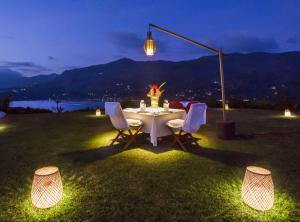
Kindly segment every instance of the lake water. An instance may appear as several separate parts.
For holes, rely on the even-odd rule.
[[[104,108],[104,102],[100,101],[88,101],[84,100],[86,101],[62,101],[58,104],[63,108],[63,111],[72,111],[84,109],[96,109],[97,107]],[[21,107],[26,108],[28,107],[33,108],[48,109],[55,112],[56,110],[56,105],[57,107],[56,101],[52,100],[35,100],[33,101],[13,101],[10,103],[10,107]]]

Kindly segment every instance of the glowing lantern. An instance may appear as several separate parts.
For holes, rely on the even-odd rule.
[[[291,117],[292,115],[291,116],[291,111],[289,109],[285,109],[284,116],[287,117]]]
[[[63,195],[63,190],[61,178],[58,168],[53,166],[48,166],[39,169],[35,171],[34,177],[32,185],[31,195],[31,199],[34,206],[38,208],[49,208],[53,206],[60,201]]]
[[[156,51],[156,45],[152,37],[152,35],[151,31],[148,31],[147,34],[147,38],[144,44],[144,50],[147,56],[151,57],[154,56],[154,55]]]
[[[225,110],[229,110],[229,104],[227,102],[225,105]]]
[[[98,107],[98,109],[96,109],[96,116],[101,116],[101,111]]]
[[[164,101],[163,105],[164,111],[168,112],[169,110],[169,104],[168,100],[164,100]]]
[[[269,170],[259,167],[253,166],[247,166],[246,171],[242,187],[242,197],[245,203],[251,207],[257,210],[263,211],[271,209],[273,205],[274,201],[274,187],[271,174]]]

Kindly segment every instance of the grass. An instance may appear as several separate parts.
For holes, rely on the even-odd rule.
[[[42,114],[26,115],[10,115],[0,122],[0,221],[170,221],[300,221],[300,154],[299,150],[300,138],[300,118],[285,118],[277,112],[260,110],[233,110],[229,112],[230,118],[235,120],[237,124],[238,140],[224,141],[215,138],[215,121],[221,117],[220,110],[208,110],[208,124],[200,129],[199,135],[202,149],[191,147],[187,153],[170,146],[167,140],[163,140],[159,147],[153,148],[147,140],[140,139],[135,146],[128,150],[122,150],[120,146],[108,147],[110,140],[115,134],[108,118],[104,117],[97,118],[91,113]],[[250,208],[242,201],[240,192],[246,165],[257,165],[271,169],[275,186],[275,203],[271,211],[259,212]],[[48,165],[55,165],[59,167],[63,179],[64,197],[55,207],[47,210],[37,209],[31,205],[30,192],[34,169]]]

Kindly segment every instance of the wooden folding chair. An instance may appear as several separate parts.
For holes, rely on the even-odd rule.
[[[125,143],[124,149],[127,149],[132,143],[136,141],[136,138],[140,131],[143,125],[135,126],[128,126],[131,128],[124,130],[117,129],[118,133],[114,139],[112,139],[112,141],[110,145],[111,146],[116,142],[121,142]]]
[[[188,133],[184,132],[181,128],[178,132],[175,131],[177,130],[169,126],[167,126],[171,132],[173,136],[174,139],[172,145],[173,147],[176,143],[185,151],[187,151],[185,144],[195,144],[195,145],[200,147],[199,143],[197,142],[201,139],[200,138],[192,137],[194,136],[190,133]]]
[[[126,119],[123,113],[120,103],[116,102],[106,102],[105,105],[105,113],[109,115],[111,121],[113,126],[115,127],[118,132],[116,136],[112,141],[110,145],[112,145],[117,141],[126,143],[125,144],[124,149],[127,149],[129,145],[133,143],[136,139],[136,138],[140,131],[144,123],[140,120],[134,119]]]
[[[187,150],[185,144],[194,144],[200,147],[201,146],[197,143],[200,139],[193,136],[193,133],[196,133],[199,129],[201,125],[206,123],[206,111],[207,107],[206,104],[200,103],[194,103],[196,104],[192,104],[190,109],[185,120],[181,119],[179,119],[169,120],[166,124],[166,125],[170,131],[173,136],[174,139],[172,145],[175,145],[176,143],[185,151]]]

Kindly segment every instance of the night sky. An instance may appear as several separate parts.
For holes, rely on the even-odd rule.
[[[143,46],[149,22],[156,24],[196,40],[214,47],[222,47],[225,52],[252,52],[256,51],[273,52],[300,50],[300,1],[281,0],[233,1],[227,0],[219,1],[209,0],[181,1],[171,0],[147,1],[79,0],[1,0],[0,7],[0,69],[13,70],[28,76],[40,74],[59,73],[66,69],[104,63],[125,57],[137,60],[150,60],[144,55]],[[184,60],[209,55],[206,51],[153,29],[153,36],[158,45],[157,54],[152,60],[162,59],[167,60]]]

